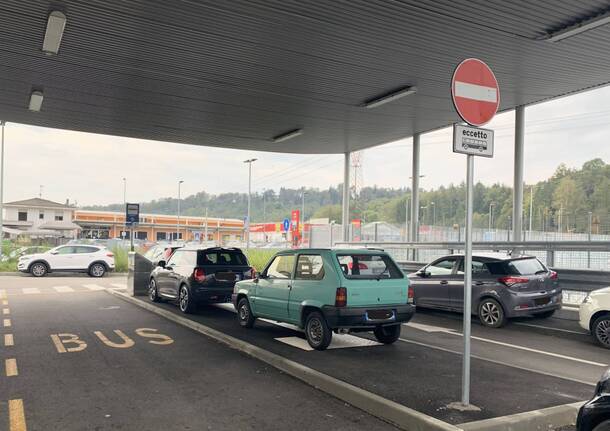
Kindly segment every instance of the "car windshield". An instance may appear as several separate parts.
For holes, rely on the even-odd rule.
[[[345,254],[337,255],[337,259],[341,269],[345,277],[351,279],[396,279],[403,278],[402,272],[398,268],[389,256],[384,254]]]
[[[546,267],[536,258],[532,257],[533,258],[524,258],[507,261],[493,262],[488,262],[487,265],[493,274],[510,275],[532,275],[547,271]]]

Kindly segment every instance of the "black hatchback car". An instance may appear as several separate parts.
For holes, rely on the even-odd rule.
[[[250,266],[244,253],[239,248],[193,248],[185,247],[176,250],[167,262],[161,260],[151,273],[149,284],[149,299],[155,303],[164,300],[177,301],[181,312],[190,313],[195,311],[198,304],[230,302],[234,285],[237,281],[253,278],[256,271]]]
[[[610,431],[610,369],[608,369],[601,378],[596,387],[594,397],[589,401],[583,405],[579,411],[577,419],[577,431]]]

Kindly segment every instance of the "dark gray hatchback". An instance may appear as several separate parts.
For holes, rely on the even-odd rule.
[[[473,255],[472,270],[472,314],[477,315],[483,325],[497,328],[503,326],[509,318],[524,316],[550,317],[557,309],[561,308],[562,293],[558,283],[557,273],[549,269],[534,256],[513,256],[496,253]],[[450,255],[438,259],[409,276],[414,293],[416,307],[442,309],[463,312],[464,278],[463,268],[464,264],[463,255]]]

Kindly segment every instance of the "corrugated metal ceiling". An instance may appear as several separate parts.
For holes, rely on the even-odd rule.
[[[575,1],[431,0],[347,0],[343,1],[301,0],[98,0],[78,1],[2,0],[0,10],[0,118],[19,123],[192,144],[296,153],[337,153],[365,148],[450,124],[458,119],[450,101],[449,82],[454,66],[465,57],[480,57],[494,69],[502,89],[502,111],[608,83],[610,79],[610,26],[604,26],[554,44],[541,40],[546,33],[608,10],[609,2],[594,0]],[[50,57],[40,52],[49,11],[57,7],[65,12],[68,20],[59,55]],[[373,109],[361,108],[362,101],[404,85],[417,85],[419,93]],[[44,106],[39,114],[26,110],[32,88],[44,90]],[[295,128],[304,128],[302,136],[280,143],[272,143],[269,138]]]

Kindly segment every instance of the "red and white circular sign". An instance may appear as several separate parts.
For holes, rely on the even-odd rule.
[[[463,61],[458,65],[454,72],[451,84],[452,99],[456,110],[462,119],[469,124],[475,126],[482,126],[491,120],[495,115],[498,109],[500,100],[500,95],[499,86],[495,76],[487,64],[478,59],[471,58]]]

